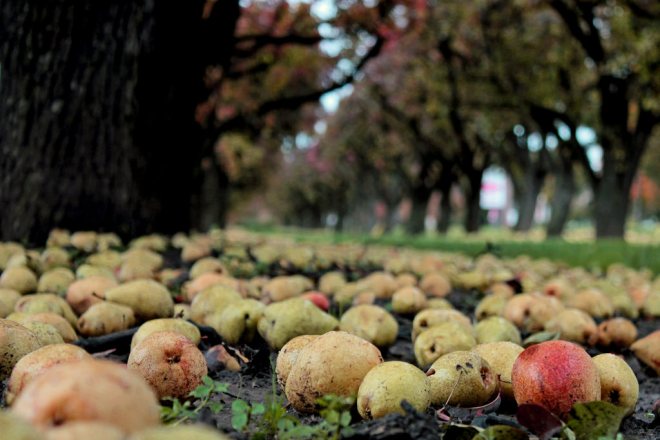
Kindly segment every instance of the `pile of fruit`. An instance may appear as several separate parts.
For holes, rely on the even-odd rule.
[[[556,430],[567,429],[579,403],[608,402],[622,417],[658,411],[647,398],[640,409],[638,375],[627,362],[633,358],[657,387],[660,370],[660,330],[656,328],[660,314],[660,276],[612,264],[603,274],[524,257],[504,261],[488,253],[474,258],[463,255],[347,245],[301,245],[282,238],[265,237],[234,230],[167,237],[156,235],[140,237],[125,245],[115,234],[53,230],[44,249],[28,249],[18,243],[0,243],[0,378],[4,385],[0,422],[5,439],[47,439],[222,439],[229,435],[249,437],[249,433],[225,432],[200,424],[163,425],[163,410],[201,396],[197,391],[220,371],[239,377],[250,366],[245,347],[266,347],[273,356],[276,380],[292,412],[302,415],[319,413],[324,396],[355,397],[355,410],[366,421],[398,414],[433,414],[435,426],[454,424],[457,407],[481,414],[499,406],[541,408],[557,420]],[[549,435],[518,417],[520,432]],[[125,343],[127,356],[122,356],[120,345]],[[649,430],[658,422],[648,419]]]

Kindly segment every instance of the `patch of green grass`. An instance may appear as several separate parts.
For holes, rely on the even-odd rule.
[[[274,234],[286,236],[298,242],[316,244],[333,244],[350,243],[368,245],[378,245],[447,252],[455,252],[475,256],[487,250],[489,242],[500,257],[510,258],[525,254],[534,259],[545,258],[566,263],[571,266],[581,266],[589,269],[604,270],[612,263],[621,263],[636,269],[649,268],[654,274],[660,274],[660,244],[633,244],[620,240],[606,240],[575,242],[569,242],[562,239],[548,239],[541,241],[527,241],[507,239],[490,240],[490,238],[471,237],[461,238],[434,236],[410,236],[403,234],[391,234],[374,237],[366,234],[336,233],[329,231],[306,230],[270,227],[251,229],[255,233],[270,235]]]

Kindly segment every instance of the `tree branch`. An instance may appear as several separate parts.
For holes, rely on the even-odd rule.
[[[289,44],[307,45],[310,46],[315,45],[323,41],[329,39],[318,35],[307,35],[291,34],[280,36],[276,36],[268,34],[262,34],[258,35],[247,35],[236,37],[236,46],[235,55],[242,57],[249,57],[253,55],[259,50],[264,47],[271,45],[279,46]],[[248,43],[246,48],[240,45],[245,45]]]
[[[339,89],[353,82],[369,60],[376,57],[380,53],[385,41],[383,37],[378,36],[375,42],[369,50],[360,60],[351,74],[339,81],[334,82],[328,86],[320,89],[297,95],[286,97],[281,97],[271,100],[262,103],[254,113],[252,117],[246,115],[240,114],[224,121],[219,122],[213,129],[212,135],[216,137],[221,133],[233,130],[254,130],[258,128],[254,121],[272,111],[277,110],[290,110],[295,109],[306,103],[317,101],[325,94]]]
[[[572,8],[563,0],[548,0],[549,5],[558,13],[566,25],[569,31],[580,44],[583,48],[586,54],[597,64],[602,64],[605,60],[605,52],[598,32],[593,23],[593,14],[590,6],[578,4],[579,11]],[[584,30],[584,24],[589,31]],[[581,17],[581,15],[586,15],[586,17]]]

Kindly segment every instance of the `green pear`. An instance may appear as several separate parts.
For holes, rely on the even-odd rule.
[[[430,403],[430,388],[425,373],[413,365],[405,362],[395,361],[388,361],[380,364],[369,370],[359,387],[357,395],[357,409],[363,419],[376,419],[392,413],[406,414],[401,405],[403,400],[408,401],[417,411],[425,412]]]
[[[197,326],[181,318],[161,318],[148,321],[142,324],[133,336],[131,343],[131,349],[138,345],[143,339],[153,333],[165,331],[178,333],[188,338],[197,346],[201,340],[201,333]]]
[[[467,329],[462,325],[452,321],[448,321],[436,325],[420,333],[414,342],[414,351],[417,363],[421,368],[425,368],[441,356],[454,351],[463,350],[469,350],[476,345],[476,340],[472,334],[472,329]]]
[[[479,322],[475,327],[475,331],[477,342],[480,344],[499,341],[509,341],[515,344],[521,345],[521,337],[518,328],[509,321],[502,317],[498,316],[492,316]]]
[[[293,298],[288,300],[272,303],[265,308],[257,326],[259,334],[267,341],[271,348],[278,350],[294,337],[302,335],[321,334],[338,329],[339,323],[336,318],[322,311],[310,301],[300,298]]]
[[[379,347],[383,347],[391,345],[395,342],[398,332],[398,324],[396,320],[388,311],[381,307],[369,304],[364,304],[352,307],[341,316],[340,323],[340,329],[360,337]]]
[[[259,301],[252,299],[244,299],[233,303],[220,312],[212,314],[206,318],[207,324],[215,329],[225,342],[232,344],[236,344],[241,341],[250,342],[256,333],[257,325],[263,313],[266,306]]]
[[[496,391],[498,384],[497,378],[487,361],[474,352],[466,351],[455,351],[439,357],[431,366],[427,374],[430,387],[431,401],[433,405],[448,405],[467,407],[479,406],[487,403]]]
[[[626,415],[631,415],[634,411],[639,395],[639,384],[633,371],[624,359],[610,353],[605,353],[593,357],[593,361],[597,368],[600,376],[601,390],[601,399],[620,407],[626,410]]]
[[[514,399],[511,376],[514,362],[524,349],[519,345],[506,341],[493,342],[480,344],[471,349],[487,361],[496,377],[499,377],[499,384],[501,392],[503,396],[512,400]]]
[[[137,321],[146,321],[152,319],[169,317],[173,316],[173,310],[174,304],[170,293],[166,287],[156,281],[143,279],[139,280],[131,281],[110,289],[105,292],[105,300],[127,306],[133,309]]]

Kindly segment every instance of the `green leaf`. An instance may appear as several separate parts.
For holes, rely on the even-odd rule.
[[[344,411],[341,415],[340,421],[340,425],[344,427],[347,427],[351,422],[351,416],[350,412],[346,411]]]
[[[496,425],[488,428],[474,436],[472,440],[527,440],[528,436],[525,432],[512,426],[500,425]]]
[[[250,405],[244,400],[241,399],[237,399],[232,402],[232,411],[233,413],[240,412],[248,413],[250,409]]]
[[[202,399],[210,395],[213,388],[205,385],[201,385],[199,386],[189,393],[190,396],[195,398]]]
[[[321,414],[327,422],[334,425],[339,424],[340,416],[338,412],[334,411],[327,411]]]
[[[237,431],[241,431],[247,426],[248,422],[248,412],[236,412],[232,414],[231,421],[232,428]]]
[[[608,437],[615,438],[625,414],[625,410],[610,403],[602,401],[595,401],[586,403],[578,403],[573,406],[566,424],[575,434],[577,440],[598,438],[599,437]]]
[[[558,332],[545,332],[541,332],[535,333],[526,338],[523,342],[523,346],[526,347],[543,342],[559,339],[560,333]]]
[[[213,414],[219,414],[222,410],[223,409],[223,405],[222,403],[213,401],[214,402],[209,402],[208,405],[209,408]]]
[[[255,403],[257,404],[253,404],[251,411],[252,414],[255,415],[260,415],[265,413],[265,405],[261,403]]]
[[[213,388],[213,391],[216,393],[226,393],[229,389],[229,385],[226,383],[215,382],[215,384]]]

